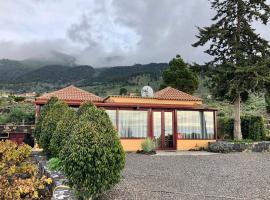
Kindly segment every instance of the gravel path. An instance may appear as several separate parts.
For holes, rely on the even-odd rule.
[[[105,200],[118,199],[139,200],[143,199],[152,200],[165,200],[169,199],[192,200],[202,200],[206,199],[212,200],[216,199],[221,200],[226,199],[238,200],[246,199],[250,200],[263,199],[270,199],[270,153],[244,153],[222,154],[196,156],[192,155],[166,156],[150,156],[131,153],[127,155],[125,168],[122,181],[110,191],[103,195],[100,199]]]

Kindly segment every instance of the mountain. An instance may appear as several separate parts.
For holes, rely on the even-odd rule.
[[[18,77],[13,81],[16,83],[29,83],[33,82],[46,83],[74,83],[78,81],[83,81],[83,80],[91,78],[94,74],[94,68],[90,66],[83,65],[83,66],[70,67],[59,65],[48,65],[50,66],[45,66],[35,70],[29,72],[19,77]]]
[[[20,76],[27,73],[31,71],[31,68],[27,66],[22,64],[21,62],[7,59],[1,59],[0,62],[0,82],[6,82],[10,81],[10,80]]]
[[[152,83],[157,87],[159,86],[160,77],[162,72],[169,65],[166,63],[162,63],[138,64],[130,66],[121,66],[98,68],[93,68],[92,66],[84,65],[62,65],[56,64],[52,65],[40,66],[29,65],[24,61],[15,61],[4,59],[0,61],[0,89],[9,90],[16,92],[20,92],[35,91],[42,92],[72,84],[82,87],[89,87],[97,93],[106,94],[106,91],[110,89],[118,93],[119,87],[128,87],[132,88],[132,91],[136,90],[136,92],[141,85]]]

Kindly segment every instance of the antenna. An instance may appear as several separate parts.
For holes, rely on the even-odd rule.
[[[153,97],[154,95],[153,89],[149,86],[144,86],[141,90],[141,96],[144,97]]]

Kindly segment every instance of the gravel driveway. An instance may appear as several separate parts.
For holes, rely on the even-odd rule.
[[[103,195],[100,199],[106,200],[117,199],[139,200],[144,199],[150,200],[155,199],[165,200],[168,199],[193,200],[236,199],[234,200],[243,199],[270,199],[270,153],[237,153],[227,154],[201,155],[153,156],[141,155],[133,153],[128,153],[126,159],[126,166],[123,172],[123,180],[110,191]]]

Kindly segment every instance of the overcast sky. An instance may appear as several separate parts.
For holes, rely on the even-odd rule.
[[[53,51],[56,51],[69,54],[75,57],[78,64],[87,64],[97,67],[102,66],[125,65],[131,65],[136,63],[167,62],[178,53],[188,62],[197,62],[201,63],[208,60],[207,55],[203,53],[203,48],[194,48],[190,45],[196,41],[195,35],[197,32],[196,26],[206,26],[210,24],[210,19],[214,13],[210,10],[210,6],[208,0],[11,0],[0,0],[0,58],[21,59],[36,57],[45,57]],[[270,40],[270,26],[257,26],[257,31],[261,33],[264,37]]]

